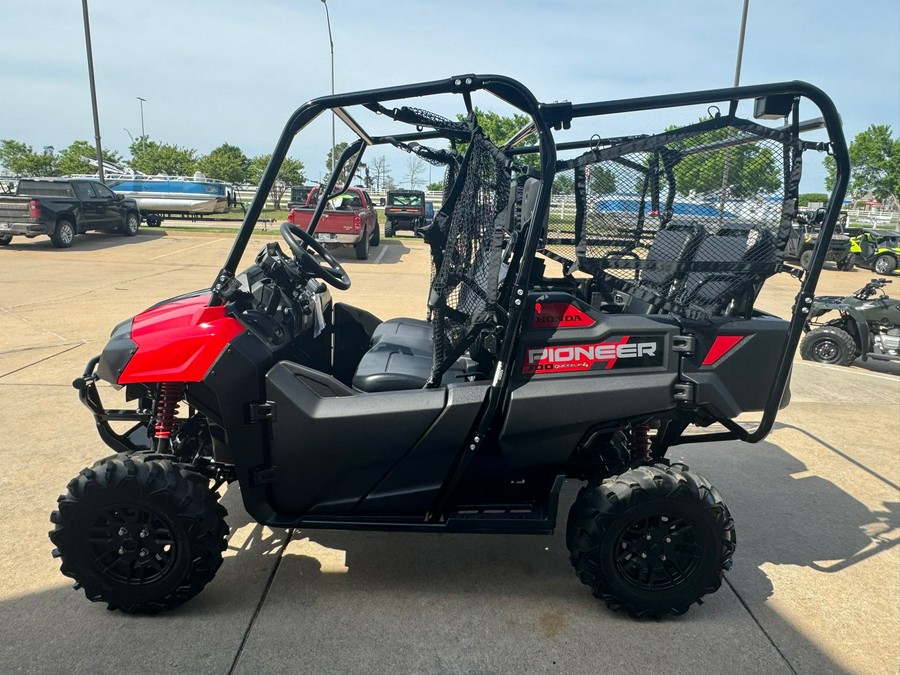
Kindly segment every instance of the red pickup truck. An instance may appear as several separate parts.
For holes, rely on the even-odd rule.
[[[368,259],[370,246],[377,246],[380,242],[380,231],[377,214],[368,193],[362,188],[351,187],[337,197],[329,201],[314,232],[316,239],[329,246],[350,245],[354,247],[357,259],[362,260]],[[322,190],[317,186],[308,196],[305,207],[290,209],[288,219],[291,223],[307,231]]]

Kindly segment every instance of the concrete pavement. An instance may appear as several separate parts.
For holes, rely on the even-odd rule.
[[[127,616],[90,603],[59,574],[46,534],[56,497],[78,470],[107,453],[69,383],[101,348],[112,326],[158,300],[208,285],[224,259],[232,237],[144,230],[134,240],[99,234],[80,236],[71,250],[55,250],[45,238],[0,248],[0,497],[0,672],[277,673],[542,673],[623,672],[896,673],[900,667],[900,556],[897,551],[900,468],[900,379],[890,367],[833,368],[795,361],[792,402],[765,443],[724,443],[678,446],[669,453],[706,475],[721,490],[736,519],[739,546],[723,589],[681,618],[639,622],[607,610],[577,581],[566,558],[563,526],[551,537],[270,530],[248,520],[235,485],[223,495],[232,531],[225,562],[212,584],[179,610],[155,617]],[[339,254],[354,284],[341,298],[383,316],[424,316],[430,265],[422,241],[402,237],[373,250],[369,263],[356,262],[349,248]],[[796,291],[796,281],[782,275],[768,284],[761,305],[783,314]],[[873,275],[865,271],[841,273],[825,271],[820,292],[854,291]],[[568,484],[559,509],[563,519],[577,486]],[[253,240],[245,263],[274,235]]]

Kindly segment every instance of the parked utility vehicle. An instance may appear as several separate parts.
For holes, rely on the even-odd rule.
[[[888,274],[897,273],[900,266],[900,232],[893,230],[862,229],[850,238],[851,246],[851,252],[854,256],[855,264],[873,271],[877,274]]]
[[[385,210],[385,236],[393,236],[398,230],[410,230],[417,234],[426,223],[426,204],[424,192],[413,190],[392,190],[387,192]]]
[[[666,460],[667,450],[680,443],[764,439],[788,396],[786,382],[847,183],[849,161],[837,111],[823,91],[799,82],[593,103],[539,103],[525,86],[507,77],[467,75],[425,83],[323,97],[306,103],[290,117],[225,264],[209,288],[164,301],[115,327],[107,345],[74,382],[104,441],[116,452],[74,477],[53,513],[55,554],[90,599],[127,612],[152,612],[177,606],[198,593],[220,567],[227,531],[217,489],[236,480],[249,516],[272,527],[499,533],[551,533],[556,526],[559,492],[565,480],[585,481],[566,519],[566,540],[577,575],[597,597],[638,617],[681,613],[719,586],[735,550],[735,524],[719,492],[701,475]],[[354,175],[366,148],[389,144],[446,167],[444,203],[425,232],[435,269],[427,304],[431,320],[397,317],[384,321],[339,299],[351,276],[315,237],[329,200],[317,203],[307,231],[288,222],[280,226],[287,252],[276,241],[265,245],[247,270],[237,268],[294,135],[331,108],[357,138],[338,160],[324,192],[333,196],[342,171]],[[802,154],[828,152],[835,158],[835,184],[792,315],[783,320],[753,307],[765,279],[779,272],[796,209]],[[726,156],[733,159],[729,180],[769,185],[774,199],[727,204],[727,212],[678,215],[672,203],[693,184],[721,185]],[[497,96],[531,120],[513,139],[490,139],[479,126],[475,107],[486,94]],[[685,120],[719,108],[732,111],[697,123],[648,133],[626,113],[677,107]],[[641,189],[631,215],[598,210],[613,184],[625,191]],[[798,112],[816,108],[830,140],[805,140]],[[550,211],[551,189],[559,175],[576,190],[568,212]],[[131,409],[108,409],[101,399],[100,380],[123,389]],[[466,121],[452,121],[420,108],[436,95],[443,111],[456,100]],[[610,114],[622,115],[615,127],[634,131],[612,139],[590,134]],[[745,412],[762,413],[753,431],[733,419]],[[756,120],[736,115],[755,102]],[[568,132],[576,118],[587,139]],[[133,421],[124,433],[111,424]]]
[[[874,279],[850,296],[817,296],[810,309],[807,331],[800,348],[802,358],[832,365],[848,366],[857,358],[879,360],[900,360],[900,300],[891,298],[882,289],[893,281],[886,279]]]

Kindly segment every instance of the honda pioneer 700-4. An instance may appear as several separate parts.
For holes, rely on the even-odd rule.
[[[794,82],[592,103],[539,103],[525,86],[504,76],[468,76],[318,98],[297,109],[285,127],[227,259],[210,287],[161,302],[114,328],[106,346],[74,383],[104,442],[116,452],[75,476],[52,515],[54,554],[89,599],[126,612],[153,612],[178,606],[201,591],[221,566],[228,530],[217,494],[226,483],[238,482],[245,509],[258,523],[278,527],[497,533],[551,533],[557,525],[558,494],[566,478],[584,482],[565,523],[570,559],[580,580],[609,605],[640,617],[681,613],[719,587],[736,549],[734,522],[718,491],[702,476],[665,458],[672,445],[734,439],[756,443],[770,432],[779,407],[787,403],[789,373],[847,185],[848,155],[837,112],[828,96],[810,84]],[[268,242],[245,271],[237,268],[293,137],[329,110],[358,138],[345,149],[324,189],[331,200],[340,196],[339,175],[354,175],[367,149],[390,144],[445,169],[443,205],[424,231],[434,265],[425,318],[380,318],[331,296],[351,285],[347,271],[314,237],[328,200],[319,200],[307,231],[283,223],[284,245]],[[827,153],[835,158],[836,179],[807,271],[792,271],[801,281],[792,314],[783,320],[753,307],[765,280],[779,272],[795,218],[803,156]],[[510,139],[492,139],[480,128],[475,105],[490,94],[531,121]],[[100,398],[99,380],[123,389],[130,408],[109,409]],[[675,124],[648,131],[636,124],[669,109]],[[746,411],[762,413],[755,431],[733,421]],[[432,101],[443,112],[457,104],[461,117],[446,118],[420,107]]]

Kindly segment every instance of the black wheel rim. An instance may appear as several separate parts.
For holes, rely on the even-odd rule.
[[[101,574],[114,581],[128,585],[141,585],[153,583],[163,578],[172,568],[176,555],[176,541],[171,525],[157,513],[145,508],[134,506],[113,506],[103,510],[89,530],[87,539],[93,558],[93,563]]]
[[[697,534],[693,525],[683,518],[663,515],[649,515],[636,520],[623,531],[616,543],[616,567],[623,579],[635,587],[645,590],[657,591],[672,588],[686,581],[701,563],[703,548],[697,539]]]
[[[841,351],[840,347],[835,341],[828,339],[824,339],[817,342],[814,347],[813,352],[816,360],[826,363],[834,363],[839,359]]]

